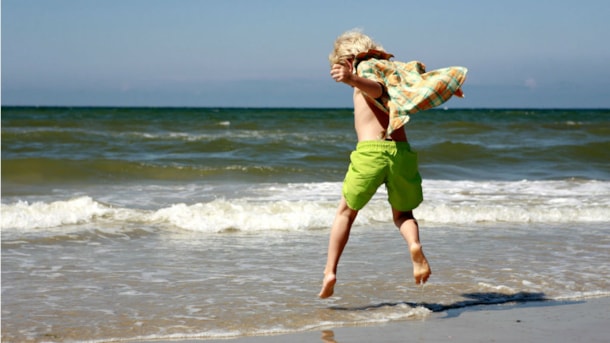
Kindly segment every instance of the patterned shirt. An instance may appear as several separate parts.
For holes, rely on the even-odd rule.
[[[463,97],[461,87],[466,78],[467,69],[459,66],[450,67],[434,70],[426,73],[424,64],[417,61],[407,63],[389,60],[394,55],[381,51],[373,50],[356,55],[354,63],[354,72],[361,77],[373,80],[380,83],[384,86],[384,91],[382,96],[376,99],[372,99],[377,107],[389,115],[390,119],[386,132],[388,138],[394,130],[398,129],[408,122],[411,114],[429,109],[440,105],[454,95]]]

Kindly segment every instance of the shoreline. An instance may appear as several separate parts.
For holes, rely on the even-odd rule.
[[[479,305],[431,313],[429,317],[422,320],[404,321],[368,326],[351,326],[289,334],[283,334],[263,336],[251,336],[217,339],[204,339],[151,340],[147,343],[193,343],[197,342],[216,343],[277,343],[282,342],[303,343],[307,342],[340,343],[363,343],[368,342],[389,343],[409,341],[426,342],[457,342],[461,343],[482,342],[537,342],[541,341],[558,342],[606,342],[610,334],[610,296],[580,300],[553,301],[555,300],[510,303],[493,305]]]

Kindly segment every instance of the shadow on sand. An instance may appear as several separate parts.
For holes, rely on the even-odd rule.
[[[391,307],[401,305],[407,305],[411,307],[424,307],[433,312],[441,312],[451,310],[458,310],[447,313],[447,317],[456,317],[466,310],[475,306],[488,305],[509,304],[507,303],[518,304],[531,303],[540,302],[538,303],[546,302],[545,305],[550,306],[562,304],[566,304],[566,302],[554,302],[547,298],[544,293],[540,293],[522,292],[510,294],[491,292],[477,292],[475,293],[466,293],[461,295],[467,300],[460,301],[450,304],[429,303],[399,302],[387,302],[357,307],[342,307],[336,306],[330,307],[331,310],[344,311],[365,311],[385,307]],[[571,303],[578,303],[576,302],[568,302]]]

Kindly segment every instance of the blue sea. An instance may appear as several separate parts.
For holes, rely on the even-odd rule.
[[[425,288],[413,284],[408,249],[393,225],[383,186],[359,215],[339,267],[335,296],[325,301],[318,298],[325,261],[329,230],[340,197],[341,185],[356,140],[351,109],[251,108],[110,108],[2,107],[2,199],[1,203],[2,342],[93,342],[184,339],[213,339],[321,330],[336,327],[425,319],[430,313],[475,305],[548,300],[577,300],[610,295],[610,110],[439,109],[416,114],[407,125],[408,139],[419,157],[425,200],[414,212],[419,221],[421,239],[433,273]]]

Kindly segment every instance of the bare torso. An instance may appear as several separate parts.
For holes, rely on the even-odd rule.
[[[354,120],[355,130],[359,141],[381,140],[385,139],[385,134],[389,121],[389,116],[367,100],[367,99],[359,89],[354,88],[353,100],[354,102]],[[400,128],[392,133],[391,139],[395,141],[407,141],[406,134],[404,128]]]

